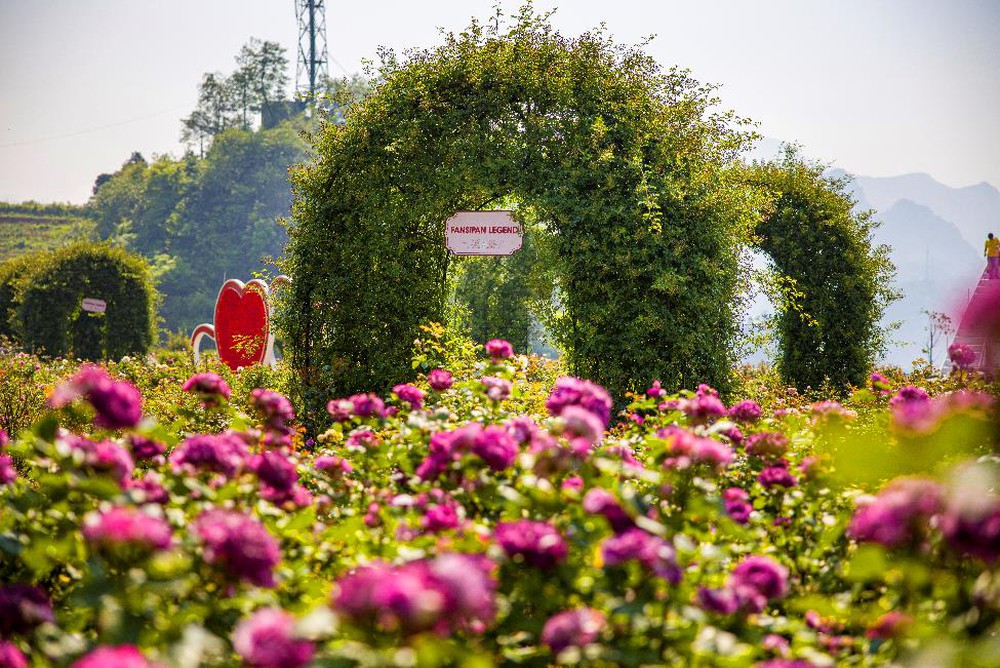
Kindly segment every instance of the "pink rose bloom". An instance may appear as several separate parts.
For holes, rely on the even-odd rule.
[[[230,399],[231,389],[223,378],[214,372],[206,372],[191,376],[183,385],[181,390],[198,395],[205,407],[215,407]]]
[[[243,658],[245,666],[256,668],[300,668],[308,664],[314,656],[315,648],[312,642],[296,638],[294,631],[295,619],[288,613],[278,608],[263,608],[256,611],[248,618],[238,623],[232,634],[233,648]]]
[[[82,534],[86,541],[98,547],[131,546],[149,552],[165,550],[170,547],[172,540],[172,528],[163,518],[153,516],[135,507],[113,507],[100,513],[91,513],[84,519]]]
[[[94,424],[99,427],[110,429],[118,429],[135,427],[141,419],[141,397],[137,389],[129,382],[113,380],[103,368],[89,364],[83,366],[71,379],[56,388],[49,400],[51,407],[58,408],[66,405],[82,396],[95,410]]]
[[[428,383],[432,390],[437,391],[444,391],[450,388],[453,383],[453,378],[451,373],[444,369],[434,369],[428,374],[427,379]]]
[[[425,396],[424,392],[418,388],[414,386],[406,384],[400,384],[393,387],[392,392],[402,401],[410,405],[411,410],[418,410],[422,407]]]
[[[102,646],[90,652],[72,664],[72,668],[159,668],[161,664],[150,662],[137,647],[130,645],[123,645],[119,646]]]
[[[596,641],[606,623],[606,618],[604,614],[596,610],[586,607],[564,611],[549,618],[542,629],[541,638],[542,643],[548,646],[555,655],[570,647],[584,647]]]
[[[497,542],[508,556],[522,558],[525,564],[544,570],[550,570],[565,560],[568,550],[564,540],[555,527],[548,523],[528,520],[520,520],[513,522],[501,522],[495,527],[494,536]]]
[[[514,353],[512,345],[508,341],[500,339],[493,339],[486,342],[485,347],[486,352],[494,363],[513,357]]]

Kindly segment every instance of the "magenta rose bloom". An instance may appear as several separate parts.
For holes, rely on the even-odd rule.
[[[646,390],[645,395],[650,398],[659,398],[664,396],[667,394],[666,390],[661,387],[661,382],[658,380],[654,380],[651,386]]]
[[[440,392],[451,388],[453,381],[452,373],[444,369],[434,369],[428,374],[427,379],[428,383],[432,390]]]
[[[352,432],[345,442],[346,447],[355,449],[368,450],[374,449],[378,447],[381,440],[379,436],[369,429],[362,428]]]
[[[331,455],[321,455],[314,460],[314,467],[318,470],[324,471],[334,477],[338,477],[353,472],[353,466],[347,461],[339,456]]]
[[[182,386],[182,390],[198,395],[205,407],[215,407],[230,399],[231,389],[223,378],[214,372],[206,372],[191,376]]]
[[[905,431],[924,432],[932,428],[936,423],[939,416],[936,405],[922,388],[911,386],[904,386],[889,401],[894,426]]]
[[[582,648],[596,641],[606,623],[605,615],[591,608],[583,607],[577,609],[564,611],[553,616],[547,620],[542,630],[541,637],[542,643],[548,646],[553,654],[557,654],[570,647],[577,647]]]
[[[294,410],[290,401],[280,393],[258,387],[251,392],[251,403],[256,410],[262,421],[261,425],[265,433],[265,443],[272,447],[289,445],[294,430],[291,425],[295,418]]]
[[[383,418],[387,416],[385,405],[382,399],[373,393],[352,395],[348,400],[353,404],[354,410],[354,415],[361,418],[367,418],[372,417],[379,418]]]
[[[431,533],[436,533],[457,528],[460,524],[460,518],[458,514],[458,508],[457,504],[452,503],[450,504],[436,504],[428,506],[420,520],[421,529]]]
[[[797,480],[792,476],[787,467],[780,464],[764,468],[758,475],[757,480],[766,488],[780,487],[789,488],[797,485]]]
[[[943,493],[939,485],[931,479],[911,478],[897,478],[887,484],[877,496],[859,504],[846,531],[848,535],[858,541],[875,543],[888,548],[916,547],[926,539],[931,518],[943,510]]]
[[[752,612],[761,612],[769,601],[783,597],[788,592],[788,570],[775,561],[765,556],[750,556],[741,561],[729,576],[728,587],[734,592],[742,607]]]
[[[36,586],[18,583],[0,586],[0,637],[8,638],[15,634],[27,634],[44,622],[54,622],[53,610],[48,596],[43,590]]]
[[[161,664],[150,662],[137,647],[130,645],[122,645],[120,646],[106,646],[100,647],[90,652],[72,664],[72,668],[160,668]]]
[[[710,422],[726,415],[727,411],[725,404],[719,399],[717,391],[702,383],[698,389],[695,396],[681,402],[680,409],[694,421],[700,423]]]
[[[747,400],[736,404],[729,409],[728,416],[732,419],[736,421],[749,424],[759,421],[762,416],[762,410],[758,402]]]
[[[445,553],[431,560],[420,560],[396,566],[376,562],[357,569],[339,579],[334,590],[332,608],[359,626],[374,625],[382,629],[412,633],[432,629],[441,633],[461,629],[478,632],[491,622],[495,613],[494,595],[496,582],[492,575],[494,564],[483,556]]]
[[[299,478],[299,474],[294,465],[288,458],[279,452],[273,451],[267,451],[260,455],[255,455],[250,459],[249,468],[256,473],[260,482],[261,495],[266,499],[276,503],[281,503],[292,498],[294,489]]]
[[[738,488],[728,488],[723,493],[723,499],[726,512],[734,521],[740,524],[746,524],[753,510],[752,506],[749,502],[749,496],[747,492]]]
[[[891,381],[883,375],[877,372],[873,372],[870,377],[869,381],[873,391],[883,396],[889,394],[891,391]]]
[[[615,566],[630,561],[636,561],[655,574],[674,584],[680,583],[682,574],[676,562],[676,553],[672,545],[660,537],[652,535],[638,528],[632,528],[604,540],[601,544],[601,552],[605,566]]]
[[[279,544],[258,521],[237,511],[214,509],[203,512],[195,521],[194,530],[203,542],[203,555],[206,562],[215,566],[233,580],[244,581],[263,587],[273,587],[275,583],[273,571],[281,559]]]
[[[0,641],[0,665],[4,668],[29,668],[29,664],[25,656],[16,645],[10,642]]]
[[[17,479],[17,472],[13,464],[12,456],[7,455],[0,455],[0,486],[10,485]]]
[[[960,343],[953,343],[948,348],[948,355],[954,366],[960,369],[968,369],[973,366],[977,358],[977,354],[970,346]]]
[[[582,503],[583,509],[590,514],[604,516],[615,533],[621,533],[636,526],[634,521],[624,509],[613,494],[603,489],[594,487],[585,494]]]
[[[610,412],[613,404],[610,396],[605,389],[589,381],[571,377],[560,377],[557,381],[546,402],[546,407],[552,416],[560,415],[565,407],[572,405],[579,406],[592,413],[600,419],[604,429],[610,420]]]
[[[83,437],[71,436],[67,438],[71,449],[77,453],[82,453],[84,467],[94,472],[107,474],[114,478],[122,487],[126,486],[134,468],[134,463],[130,454],[126,449],[112,441],[102,441],[96,442]]]
[[[657,431],[655,436],[667,441],[667,452],[668,456],[664,461],[664,467],[673,469],[684,470],[696,464],[706,464],[717,471],[724,469],[732,461],[733,455],[732,449],[728,445],[710,438],[698,436],[691,432],[679,427],[671,425]]]
[[[105,511],[90,514],[84,519],[82,534],[85,540],[99,549],[113,549],[117,547],[128,547],[147,553],[164,550],[170,547],[172,540],[172,530],[169,524],[161,518],[153,516],[135,507],[113,507]]]
[[[494,576],[496,564],[484,555],[444,552],[429,562],[430,571],[437,583],[437,588],[445,594],[447,613],[454,617],[449,623],[454,628],[462,628],[470,632],[481,633],[494,620],[496,609],[495,592],[498,584]]]
[[[85,365],[70,380],[56,388],[49,400],[49,404],[55,408],[64,406],[82,396],[95,410],[94,424],[99,427],[109,429],[118,429],[135,427],[141,419],[141,396],[136,388],[128,382],[113,380],[101,366]]]
[[[393,387],[392,392],[402,401],[410,405],[411,410],[418,410],[422,407],[425,396],[424,392],[418,388],[414,386],[406,384],[400,384]]]
[[[489,425],[476,434],[472,447],[472,451],[486,462],[493,471],[504,471],[514,463],[518,453],[517,441],[502,427],[497,425]]]
[[[494,537],[507,555],[512,558],[521,558],[525,564],[544,570],[549,570],[565,560],[567,553],[566,543],[555,527],[547,523],[528,520],[520,520],[513,522],[501,522],[495,528]]]
[[[486,342],[485,347],[486,352],[494,363],[513,357],[514,353],[512,345],[508,341],[500,339],[493,339]]]
[[[415,473],[421,479],[427,481],[432,480],[444,473],[452,462],[460,460],[464,454],[471,452],[476,439],[482,432],[482,426],[477,423],[469,423],[454,430],[446,432],[436,432],[431,436],[428,455],[416,468]]]
[[[598,417],[589,411],[577,405],[571,405],[564,408],[560,413],[560,417],[564,423],[564,432],[569,439],[581,439],[589,445],[595,445],[603,439],[605,426]]]
[[[131,434],[128,438],[128,442],[131,448],[132,454],[135,459],[144,460],[148,460],[153,459],[161,455],[165,452],[166,446],[162,443],[152,439],[136,434]]]
[[[775,460],[781,457],[787,452],[789,445],[789,440],[785,435],[775,432],[760,432],[746,437],[745,446],[748,454],[767,460]]]
[[[140,503],[152,503],[164,505],[169,501],[169,494],[162,484],[159,475],[153,471],[149,471],[142,479],[132,479],[128,481],[127,489],[132,490],[138,490],[141,494],[137,500]]]
[[[740,606],[740,602],[734,592],[728,588],[716,588],[700,587],[696,595],[695,603],[704,610],[714,613],[724,615],[730,615],[736,612]]]
[[[232,634],[233,648],[242,657],[245,666],[256,668],[301,668],[311,661],[315,653],[315,648],[312,642],[296,638],[294,631],[295,619],[288,613],[278,608],[263,608],[256,611],[248,618],[237,624]]]
[[[195,475],[202,472],[212,472],[221,474],[228,478],[234,478],[247,464],[248,452],[245,442],[236,433],[227,432],[217,435],[193,435],[188,437],[170,454],[168,459],[174,472]]]
[[[948,544],[959,553],[971,556],[991,566],[1000,558],[1000,503],[993,503],[991,507],[980,509],[966,509],[950,508],[940,517],[940,529]]]

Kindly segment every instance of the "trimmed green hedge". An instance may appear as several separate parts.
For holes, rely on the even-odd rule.
[[[0,266],[0,313],[6,316],[3,326],[6,332],[26,349],[56,356],[72,355],[84,359],[117,359],[127,355],[148,352],[155,339],[155,308],[157,297],[148,266],[142,258],[110,245],[85,242],[71,245],[58,250],[18,257]],[[101,299],[108,304],[105,313],[89,313],[82,310],[83,298]]]

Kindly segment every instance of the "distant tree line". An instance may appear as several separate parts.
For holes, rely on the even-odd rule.
[[[342,120],[342,107],[365,94],[369,86],[363,78],[327,82],[328,100],[319,104],[320,114],[295,114],[272,127],[260,126],[260,114],[267,104],[288,103],[288,60],[281,44],[253,39],[238,52],[235,71],[227,75],[217,72],[203,75],[197,107],[182,122],[182,139],[190,149],[184,157],[154,156],[148,160],[136,151],[114,173],[98,175],[85,211],[96,222],[97,235],[148,259],[162,295],[161,325],[170,330],[190,330],[195,324],[211,320],[217,291],[227,277],[247,280],[267,268],[269,258],[280,255],[288,235],[280,220],[289,213],[291,198],[287,169],[306,158],[309,143],[305,137],[320,117]]]

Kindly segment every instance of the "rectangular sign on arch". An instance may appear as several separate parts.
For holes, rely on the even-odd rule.
[[[445,222],[445,240],[447,250],[457,255],[499,256],[511,255],[522,247],[523,231],[521,224],[513,220],[510,210],[498,210],[496,211],[460,211]]]

